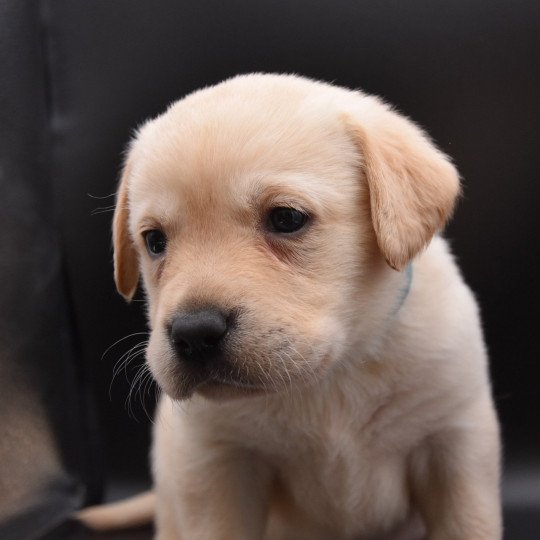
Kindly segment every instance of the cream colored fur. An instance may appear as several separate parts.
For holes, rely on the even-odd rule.
[[[116,282],[126,299],[134,295],[140,269],[147,296],[151,337],[147,353],[149,367],[165,393],[157,414],[152,460],[155,479],[157,539],[163,540],[303,540],[417,538],[419,521],[430,540],[496,540],[501,538],[498,425],[492,401],[486,355],[477,306],[443,239],[436,234],[451,213],[460,185],[453,165],[418,127],[375,97],[294,76],[252,74],[238,77],[188,96],[142,127],[132,144],[120,188],[114,226]],[[229,379],[190,382],[172,351],[165,327],[176,310],[208,304],[241,311],[227,358],[233,367]],[[307,212],[312,220],[298,236],[287,238],[265,231],[265,216],[271,207],[289,205]],[[167,234],[167,252],[158,262],[147,255],[141,233],[157,227]],[[408,279],[407,264],[413,265],[411,289],[401,306]]]

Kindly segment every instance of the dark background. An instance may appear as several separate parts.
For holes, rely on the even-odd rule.
[[[2,238],[17,239],[15,251],[0,252],[12,294],[28,295],[29,274],[21,257],[37,242],[31,231],[49,229],[53,239],[47,256],[35,245],[36,253],[51,266],[53,303],[46,301],[51,313],[37,313],[29,300],[18,329],[6,334],[5,343],[27,326],[29,312],[36,327],[52,326],[34,349],[43,360],[32,357],[32,385],[38,400],[51,410],[52,428],[60,446],[63,466],[72,479],[70,505],[98,498],[103,479],[110,485],[147,482],[148,419],[155,401],[150,387],[131,397],[131,415],[125,402],[142,358],[136,359],[111,382],[114,364],[145,335],[135,335],[106,350],[127,334],[146,331],[142,303],[125,304],[113,289],[110,232],[111,212],[98,210],[115,204],[113,196],[125,146],[136,126],[192,90],[235,74],[256,71],[297,73],[381,95],[426,128],[443,150],[452,156],[464,180],[464,196],[446,233],[466,278],[480,301],[491,358],[495,397],[502,424],[508,475],[505,492],[508,508],[540,509],[539,338],[538,334],[540,239],[537,212],[540,190],[537,178],[540,110],[540,3],[536,1],[468,0],[445,1],[285,0],[112,1],[96,0],[4,1],[0,3],[1,135],[4,176],[0,177],[9,194],[23,183],[33,194],[15,192],[13,209],[26,197],[42,222],[28,223],[16,211],[2,230]],[[78,395],[66,397],[62,379],[76,385]],[[6,305],[0,305],[1,322],[8,319]],[[13,363],[29,354],[18,348]],[[61,364],[51,349],[63,351]]]

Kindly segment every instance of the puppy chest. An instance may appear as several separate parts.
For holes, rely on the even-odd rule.
[[[277,494],[284,498],[283,503],[295,506],[314,523],[355,535],[368,534],[391,528],[406,518],[409,511],[409,504],[406,485],[406,469],[403,457],[397,456],[384,458],[372,455],[350,441],[341,440],[339,446],[323,447],[313,451],[307,450],[296,455],[282,458],[276,466],[280,489]]]

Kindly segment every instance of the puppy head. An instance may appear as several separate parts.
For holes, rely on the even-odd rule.
[[[130,300],[136,289],[141,271],[147,296],[151,337],[146,356],[153,375],[170,397],[182,399],[197,391],[212,398],[270,392],[321,379],[334,363],[348,360],[350,350],[358,356],[377,340],[394,308],[405,276],[399,272],[428,242],[449,216],[459,189],[457,174],[448,160],[416,126],[373,97],[293,76],[252,75],[239,77],[195,93],[172,105],[166,113],[144,125],[132,144],[119,189],[113,228],[116,285],[120,293]]]

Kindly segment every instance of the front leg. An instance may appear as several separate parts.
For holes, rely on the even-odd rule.
[[[202,440],[197,432],[187,429],[170,414],[161,415],[155,426],[153,458],[154,479],[157,498],[156,507],[156,539],[161,540],[255,540],[263,539],[267,518],[268,501],[271,485],[271,471],[253,452],[206,439]],[[174,409],[162,405],[161,411],[169,412]]]
[[[416,505],[426,525],[428,540],[500,540],[502,536],[500,490],[500,447],[498,425],[490,399],[486,398],[469,408],[448,428],[431,437],[413,456],[411,472],[412,490]]]

